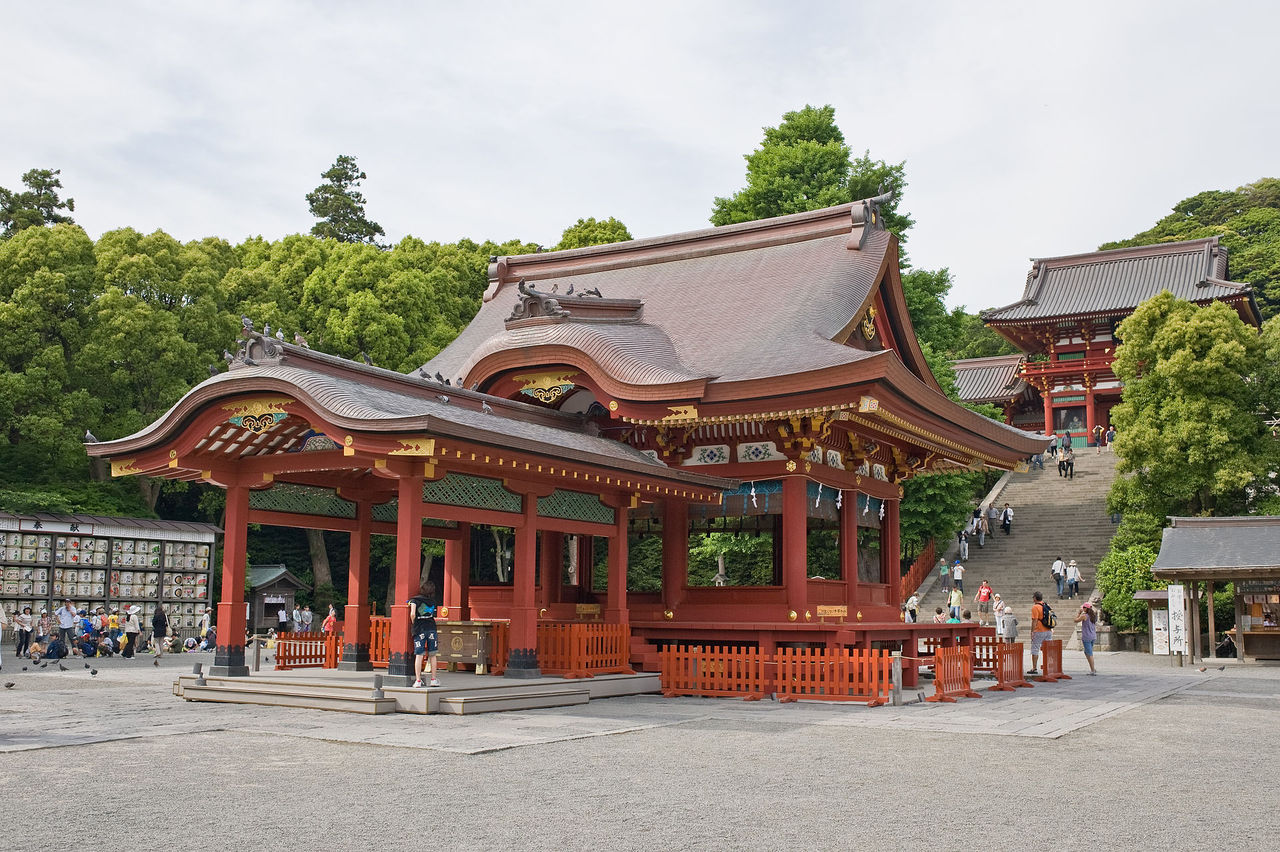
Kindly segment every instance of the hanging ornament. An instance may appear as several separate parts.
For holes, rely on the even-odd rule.
[[[835,503],[837,510],[842,509],[842,491],[837,491],[836,503]]]
[[[819,507],[821,502],[823,485],[820,483],[817,491],[817,495],[814,506],[817,508]]]
[[[879,519],[883,520],[885,516],[885,501],[881,499],[879,510]]]
[[[869,511],[870,505],[870,501],[871,497],[867,496],[862,513],[865,516]]]
[[[758,508],[757,498],[755,486],[755,482],[751,483],[750,497],[753,508]]]

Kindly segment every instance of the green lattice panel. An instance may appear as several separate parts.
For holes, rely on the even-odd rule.
[[[356,504],[340,497],[331,489],[287,483],[278,483],[269,489],[250,492],[250,507],[254,509],[349,519],[356,518]]]
[[[450,473],[440,480],[424,483],[423,494],[424,501],[447,505],[519,513],[523,510],[520,496],[505,489],[499,480],[456,473]]]
[[[538,512],[540,516],[599,523],[611,524],[615,522],[614,510],[602,504],[597,495],[558,489],[549,496],[538,498]]]
[[[398,500],[394,499],[386,503],[374,505],[371,510],[371,517],[373,521],[378,522],[397,523]],[[443,520],[435,518],[425,517],[423,521],[424,526],[452,528],[456,527],[456,522]]]

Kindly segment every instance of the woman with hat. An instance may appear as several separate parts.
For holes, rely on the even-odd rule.
[[[1075,559],[1069,561],[1066,570],[1067,596],[1073,600],[1079,593],[1079,584],[1081,575]]]
[[[33,621],[32,610],[30,606],[24,606],[22,612],[15,616],[15,631],[17,640],[16,655],[20,658],[25,656],[28,652],[33,630]]]
[[[139,607],[136,605],[132,605],[127,608],[127,614],[124,620],[125,643],[122,649],[122,657],[133,659],[140,638],[141,628],[138,617]]]

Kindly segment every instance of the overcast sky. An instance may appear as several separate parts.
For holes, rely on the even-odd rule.
[[[1031,258],[1085,251],[1148,228],[1178,200],[1206,189],[1228,189],[1277,173],[1280,5],[1272,3],[793,2],[487,3],[213,2],[4,2],[0,46],[8,72],[0,96],[0,185],[14,188],[29,167],[59,168],[77,220],[95,237],[118,226],[164,230],[185,241],[214,234],[232,241],[308,231],[312,223],[304,198],[339,153],[355,155],[366,172],[367,213],[395,240],[408,233],[429,240],[518,238],[550,245],[579,217],[618,217],[638,238],[704,227],[716,197],[744,185],[744,155],[789,109],[829,103],[854,151],[905,164],[910,185],[902,205],[918,220],[907,246],[916,266],[952,268],[956,283],[949,302],[974,310],[1018,299]]]

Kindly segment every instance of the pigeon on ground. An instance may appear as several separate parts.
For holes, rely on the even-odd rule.
[[[90,664],[86,662],[84,665],[84,668],[87,669],[91,668],[91,666]]]
[[[60,671],[64,671],[62,672],[68,671],[67,667],[66,667],[61,663],[59,663],[58,666]]]
[[[95,676],[98,674],[98,670],[95,668],[91,668],[90,672],[91,676]]]
[[[1219,672],[1220,671],[1224,671],[1226,667],[1225,665],[1218,667]]]
[[[7,682],[6,681],[5,686],[6,689],[10,689],[14,688],[15,684],[15,682]]]
[[[27,667],[25,666],[23,666],[22,669],[23,672],[27,671]]]
[[[45,668],[49,665],[48,664],[47,662],[40,664],[40,668]]]

